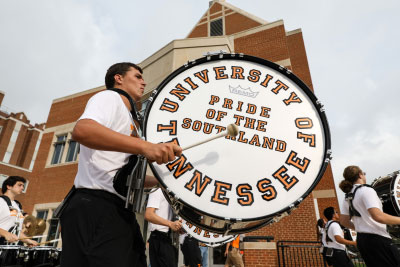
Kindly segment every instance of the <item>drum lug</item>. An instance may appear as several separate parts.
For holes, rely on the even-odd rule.
[[[332,150],[330,149],[328,149],[326,153],[326,156],[325,163],[329,163],[332,159]]]
[[[279,69],[286,72],[288,75],[292,74],[292,71],[289,69],[288,69],[281,65],[279,65]]]
[[[281,214],[280,215],[273,218],[270,223],[276,223],[278,222],[283,218],[289,215],[291,213],[289,212],[285,212]]]

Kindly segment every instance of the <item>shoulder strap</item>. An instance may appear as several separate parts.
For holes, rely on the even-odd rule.
[[[364,184],[363,185],[357,186],[354,191],[355,192],[350,192],[346,194],[345,198],[348,202],[349,200],[349,211],[350,219],[354,216],[361,217],[361,215],[354,207],[353,202],[355,195],[359,188],[367,186],[367,187],[371,187],[370,185]]]
[[[12,206],[12,205],[11,201],[9,197],[5,195],[1,195],[0,198],[4,199],[6,202],[8,206]]]
[[[5,195],[1,195],[0,198],[4,199],[6,202],[8,206],[8,207],[12,207],[12,203],[9,197]],[[14,200],[20,209],[22,212],[22,205],[18,200]]]
[[[329,228],[332,224],[333,223],[338,223],[340,226],[340,223],[336,221],[331,221],[326,227],[325,229],[326,233],[325,238],[326,236],[326,242],[329,243],[327,242],[332,242],[332,239],[329,237],[328,232]]]
[[[130,111],[132,115],[133,119],[139,122],[140,126],[142,126],[141,124],[141,120],[139,119],[138,112],[137,112],[135,103],[131,97],[128,93],[121,89],[115,88],[109,88],[106,90],[110,90],[118,93],[124,96],[128,99],[131,106],[131,110]]]

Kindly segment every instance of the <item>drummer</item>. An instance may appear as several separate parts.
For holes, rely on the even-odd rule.
[[[128,162],[128,157],[132,154],[145,156],[149,161],[154,161],[160,164],[169,162],[181,153],[181,148],[175,144],[169,143],[154,144],[135,137],[135,125],[130,111],[135,107],[131,106],[128,98],[114,91],[106,90],[98,93],[90,98],[84,112],[78,120],[72,133],[72,138],[80,143],[80,156],[77,174],[74,183],[76,191],[70,198],[61,216],[61,227],[63,242],[61,265],[66,267],[95,266],[117,266],[122,267],[133,266],[146,267],[145,245],[134,213],[124,208],[124,202],[113,186],[113,179],[118,169]],[[117,88],[125,92],[136,102],[140,101],[146,85],[142,75],[142,68],[132,63],[125,62],[112,65],[108,70],[105,77],[106,89]],[[157,184],[154,178],[153,184]],[[148,186],[149,181],[145,179]]]
[[[2,245],[6,242],[12,243],[16,242],[20,239],[25,243],[32,246],[36,246],[39,244],[35,241],[30,239],[22,239],[27,237],[25,235],[22,231],[22,224],[24,217],[22,213],[22,205],[14,198],[18,195],[22,194],[25,187],[26,179],[22,177],[18,176],[10,176],[3,182],[2,187],[2,191],[3,195],[0,198],[0,245]]]
[[[151,232],[149,240],[149,251],[150,263],[152,267],[172,267],[176,266],[175,249],[169,234],[169,230],[178,231],[182,228],[182,224],[180,220],[173,220],[173,212],[171,207],[163,194],[162,189],[160,188],[150,194],[147,205],[145,215],[145,219],[150,222],[149,225],[149,231]],[[200,251],[199,256],[200,258]],[[201,264],[201,257],[200,262]]]
[[[391,238],[386,229],[386,224],[393,225],[400,224],[400,217],[390,215],[382,211],[382,204],[375,190],[366,184],[366,174],[357,166],[349,166],[344,169],[343,175],[345,179],[341,181],[339,186],[344,193],[346,193],[346,198],[343,202],[341,209],[342,213],[340,217],[341,224],[348,228],[355,229],[357,233],[357,246],[367,266],[391,266],[396,267],[400,266],[400,254],[397,248],[393,243]]]

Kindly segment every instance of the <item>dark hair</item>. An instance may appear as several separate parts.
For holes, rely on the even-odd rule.
[[[143,72],[141,68],[135,64],[134,63],[126,62],[122,62],[120,63],[116,63],[109,67],[105,76],[105,84],[107,89],[112,88],[114,87],[115,83],[115,81],[114,76],[118,74],[123,75],[128,71],[131,67],[137,69],[142,75],[143,73]]]
[[[321,217],[317,222],[317,225],[321,228],[325,227],[324,226],[324,221]]]
[[[350,165],[344,169],[343,176],[345,179],[340,182],[339,186],[341,190],[345,193],[349,193],[351,190],[353,186],[354,182],[355,182],[359,179],[359,175],[360,175],[362,171],[359,167],[354,165]]]
[[[3,194],[7,192],[8,189],[7,186],[14,186],[17,182],[21,182],[26,183],[26,179],[22,177],[18,176],[10,176],[3,182],[2,187],[2,192]]]
[[[326,217],[327,220],[332,220],[333,216],[335,212],[335,211],[334,207],[327,207],[326,209],[325,207],[324,213],[323,211],[325,217]]]

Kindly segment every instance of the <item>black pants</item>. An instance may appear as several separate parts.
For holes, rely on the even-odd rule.
[[[330,261],[333,266],[334,267],[352,267],[354,266],[344,250],[334,249],[333,252],[333,254],[330,260]],[[327,258],[329,258],[328,256]]]
[[[134,213],[125,209],[123,200],[113,194],[100,190],[78,189],[69,202],[61,216],[61,226],[63,245],[61,257],[61,266],[66,267],[107,267],[112,266],[125,267],[138,266],[143,267],[147,266],[145,252],[145,245],[138,225]]]
[[[185,266],[193,267],[197,267],[202,266],[202,260],[201,253],[198,242],[196,239],[188,236],[186,236],[184,240],[184,242],[181,247],[181,250],[184,257],[184,262]]]
[[[368,267],[379,267],[383,266],[388,267],[400,267],[400,254],[398,249],[393,243],[391,239],[379,235],[363,233],[357,233],[357,246],[360,252],[363,259]]]
[[[175,258],[176,251],[172,244],[171,240],[167,233],[161,232],[155,230],[151,232],[149,240],[149,251],[150,265],[153,267],[176,267],[177,265],[176,256]]]

